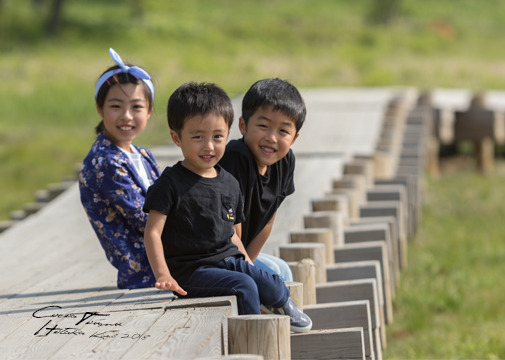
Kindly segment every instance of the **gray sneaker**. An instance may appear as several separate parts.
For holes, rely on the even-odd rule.
[[[262,309],[266,312],[269,313],[282,315],[286,315],[290,316],[290,328],[292,332],[299,333],[309,332],[312,327],[312,321],[308,316],[298,309],[296,305],[295,305],[290,297],[287,302],[280,308],[270,308],[262,305]]]

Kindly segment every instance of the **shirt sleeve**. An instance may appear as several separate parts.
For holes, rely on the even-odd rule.
[[[172,198],[169,191],[170,187],[170,184],[167,184],[164,175],[160,176],[148,190],[146,196],[145,202],[143,207],[143,211],[147,213],[151,210],[157,211],[165,215],[168,215],[170,208],[170,204],[172,204]]]
[[[133,228],[142,229],[145,227],[146,219],[146,215],[142,210],[145,198],[141,187],[137,185],[127,167],[121,164],[118,156],[113,156],[109,157],[95,157],[88,171],[95,174],[86,177],[86,185],[93,190],[93,202],[102,202],[106,204],[108,208],[113,209],[123,217]],[[113,216],[113,212],[109,210],[109,214],[104,214],[107,222],[107,216]]]

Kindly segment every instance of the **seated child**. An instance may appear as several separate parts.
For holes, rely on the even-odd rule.
[[[218,162],[223,155],[233,118],[233,110],[230,99],[224,91],[214,84],[189,82],[180,86],[171,96],[168,102],[167,115],[172,141],[181,148],[184,159],[173,166],[165,169],[162,174],[148,190],[143,210],[149,213],[145,233],[145,244],[148,258],[156,278],[156,288],[169,289],[188,297],[202,297],[236,295],[239,314],[260,314],[261,304],[272,312],[291,316],[291,331],[302,332],[310,330],[312,323],[309,317],[300,311],[289,298],[289,291],[281,279],[252,265],[235,231],[236,226],[245,219],[242,211],[243,203],[239,185],[235,178],[219,166]]]
[[[150,151],[132,144],[133,140],[143,131],[152,112],[154,97],[154,88],[149,74],[139,67],[126,65],[114,50],[110,48],[109,53],[117,65],[111,67],[102,74],[96,83],[95,96],[96,108],[101,119],[96,128],[97,138],[83,162],[79,177],[80,198],[89,220],[105,252],[107,259],[118,270],[117,283],[118,288],[141,288],[154,286],[155,279],[149,264],[145,250],[143,234],[147,216],[142,210],[147,189],[160,174],[158,166]]]
[[[279,258],[260,252],[270,234],[277,210],[285,198],[295,191],[294,182],[295,157],[290,147],[294,143],[305,120],[306,112],[304,101],[296,87],[286,81],[278,79],[262,79],[253,84],[244,96],[242,103],[242,115],[239,120],[239,129],[244,138],[230,141],[227,146],[225,153],[219,164],[238,180],[244,201],[244,212],[246,220],[242,223],[238,233],[249,257],[253,260],[256,266],[278,274],[286,281],[292,281],[292,273],[286,262]]]

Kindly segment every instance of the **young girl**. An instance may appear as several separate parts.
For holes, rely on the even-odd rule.
[[[155,278],[149,265],[144,245],[144,232],[147,216],[142,210],[147,189],[160,175],[159,167],[150,151],[132,144],[133,140],[143,131],[152,112],[154,96],[154,88],[149,74],[140,67],[126,65],[114,50],[110,48],[109,53],[117,65],[110,68],[101,75],[96,84],[95,97],[97,111],[102,120],[96,128],[97,138],[83,162],[79,178],[79,185],[82,205],[110,263],[118,269],[117,286],[121,288],[138,288],[154,286]]]

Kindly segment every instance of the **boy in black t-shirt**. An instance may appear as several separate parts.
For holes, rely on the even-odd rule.
[[[277,78],[260,80],[253,84],[244,96],[242,103],[242,115],[239,120],[239,128],[244,138],[230,141],[220,162],[221,166],[228,171],[238,180],[244,201],[244,212],[246,219],[240,226],[238,233],[249,256],[258,267],[281,276],[286,281],[292,281],[292,275],[289,266],[281,259],[260,252],[270,234],[276,213],[283,200],[295,191],[294,182],[295,157],[291,148],[298,137],[306,115],[306,108],[302,97],[296,88],[288,82]]]
[[[224,152],[233,116],[232,102],[222,89],[213,84],[191,82],[182,85],[173,93],[168,102],[167,113],[171,136],[175,144],[181,148],[184,160],[171,167],[167,167],[162,174],[149,189],[145,199],[144,211],[149,212],[145,233],[145,246],[149,261],[156,279],[156,287],[160,289],[170,289],[184,296],[197,297],[236,295],[240,314],[259,314],[261,304],[275,313],[290,315],[291,329],[297,332],[309,331],[313,322],[297,308],[289,297],[289,291],[280,277],[261,270],[252,264],[236,232],[237,226],[244,220],[242,195],[237,180],[217,164]]]

